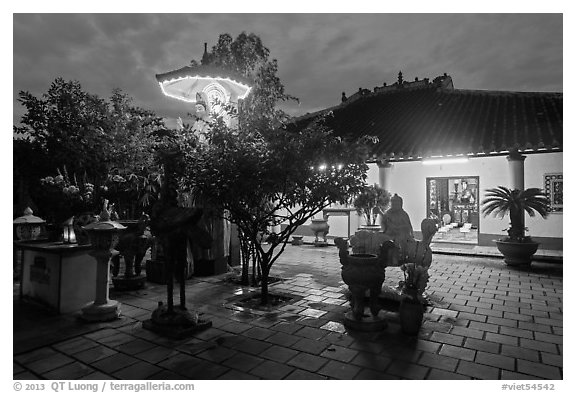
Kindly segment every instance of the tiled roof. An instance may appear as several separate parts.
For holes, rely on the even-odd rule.
[[[392,160],[463,154],[468,155],[494,154],[517,149],[521,152],[540,151],[562,151],[563,93],[544,93],[458,90],[439,88],[433,83],[414,89],[397,88],[371,93],[358,93],[340,105],[324,111],[333,111],[333,117],[328,117],[328,124],[338,135],[358,137],[364,135],[378,136],[379,140],[373,151],[373,158],[386,158]],[[301,126],[307,125],[319,112],[296,121]]]
[[[225,79],[227,78],[246,85],[251,85],[252,81],[232,71],[220,67],[208,65],[189,65],[178,69],[164,73],[156,74],[156,78],[158,82],[165,82],[177,79],[193,76],[217,78]]]

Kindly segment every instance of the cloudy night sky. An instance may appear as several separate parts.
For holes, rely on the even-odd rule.
[[[79,81],[84,90],[108,98],[113,88],[118,87],[134,98],[134,103],[167,118],[184,117],[191,109],[188,104],[163,96],[155,79],[155,74],[173,70],[188,64],[191,59],[200,60],[205,42],[211,47],[222,33],[228,33],[235,37],[243,31],[256,34],[270,50],[270,57],[278,60],[280,77],[288,93],[300,98],[300,104],[285,108],[295,116],[339,104],[342,92],[352,95],[359,87],[371,89],[384,83],[394,83],[400,70],[406,80],[433,78],[444,73],[451,75],[457,89],[563,92],[563,14],[320,14],[13,14],[13,120],[16,125],[24,111],[16,100],[19,91],[24,90],[39,96],[46,91],[56,77]]]

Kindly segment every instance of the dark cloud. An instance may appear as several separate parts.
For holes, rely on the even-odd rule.
[[[243,31],[257,34],[279,62],[279,74],[288,92],[300,98],[301,104],[286,107],[295,115],[339,104],[342,91],[352,94],[360,87],[371,89],[385,82],[393,83],[401,69],[407,80],[436,76],[446,72],[452,76],[457,88],[472,89],[535,91],[562,91],[562,14],[202,14],[15,14],[13,18],[14,54],[13,97],[21,90],[28,90],[37,95],[44,93],[56,77],[79,80],[87,91],[107,97],[114,87],[118,87],[130,94],[138,105],[151,109],[163,116],[173,117],[184,116],[188,110],[188,105],[162,96],[155,80],[155,74],[175,69],[201,57],[204,42],[214,46],[219,35],[226,32],[235,37]],[[22,111],[17,102],[14,107],[14,123],[20,118]]]

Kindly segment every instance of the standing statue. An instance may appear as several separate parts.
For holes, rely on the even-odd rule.
[[[152,233],[158,240],[163,250],[165,259],[165,269],[167,284],[167,306],[160,302],[158,308],[153,311],[151,320],[145,322],[143,326],[159,333],[175,337],[182,337],[211,326],[211,322],[199,320],[197,313],[188,311],[186,305],[185,287],[186,283],[185,278],[187,251],[187,241],[191,242],[203,248],[210,248],[212,241],[211,236],[205,231],[197,226],[203,213],[202,209],[196,208],[178,207],[177,186],[175,177],[178,155],[178,151],[163,151],[163,161],[165,173],[165,180],[162,186],[159,200],[152,208],[150,226]],[[173,294],[174,278],[180,283],[180,303],[178,307],[174,308]]]
[[[407,213],[403,208],[403,201],[401,197],[395,194],[391,199],[391,207],[382,215],[381,227],[386,239],[391,240],[400,248],[400,262],[406,258],[407,246],[407,242],[414,240],[413,228],[409,217]]]
[[[400,248],[399,253],[399,262],[403,270],[406,274],[406,280],[400,282],[399,289],[403,292],[409,289],[416,293],[421,299],[427,285],[429,276],[428,271],[432,261],[432,252],[430,244],[434,235],[437,231],[437,225],[435,219],[424,219],[421,224],[422,240],[416,240],[414,237],[413,228],[409,217],[402,207],[403,203],[402,198],[395,194],[391,199],[391,207],[383,216],[381,224],[384,236],[384,239],[393,241]]]

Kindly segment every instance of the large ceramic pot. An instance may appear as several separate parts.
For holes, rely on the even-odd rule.
[[[417,335],[422,324],[424,311],[424,307],[417,297],[409,297],[405,296],[401,301],[399,309],[399,316],[403,333],[409,335]]]
[[[342,266],[342,271],[341,273],[343,281],[348,285],[351,293],[351,298],[350,303],[353,315],[356,320],[362,320],[364,313],[364,299],[366,291],[370,290],[370,311],[375,317],[379,312],[378,299],[385,277],[385,267],[376,255],[370,254],[352,254],[347,256],[346,264]]]
[[[378,257],[373,254],[351,254],[347,256],[348,264],[342,267],[342,278],[344,282],[350,286],[362,286],[368,288],[381,285],[385,277],[385,270],[379,263]]]
[[[511,266],[529,266],[531,262],[531,258],[536,252],[539,246],[539,243],[533,242],[523,242],[525,243],[506,241],[496,240],[497,248],[504,256],[505,263]]]

